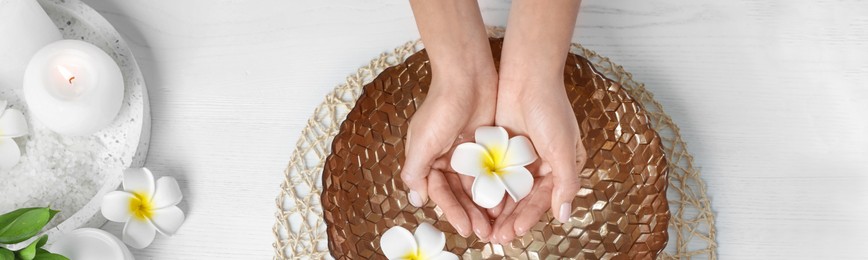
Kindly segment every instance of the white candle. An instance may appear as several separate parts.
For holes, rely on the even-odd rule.
[[[123,100],[124,84],[121,72],[117,64],[104,52],[92,44],[76,40],[61,40],[45,46],[35,54],[26,69],[24,79],[24,96],[32,115],[51,130],[61,134],[77,136],[90,135],[111,123],[120,109]]]
[[[62,255],[70,259],[105,260],[132,260],[134,258],[128,248],[116,237],[102,230],[91,228],[81,228],[63,235],[48,248],[50,252]]]
[[[22,80],[25,68],[28,62],[34,53],[45,45],[62,39],[62,35],[43,10],[36,0],[0,0],[0,89],[17,89],[22,87]]]

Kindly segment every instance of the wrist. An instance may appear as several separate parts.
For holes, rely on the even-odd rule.
[[[565,94],[563,72],[563,68],[537,71],[531,69],[525,70],[520,73],[501,73],[498,79],[498,100],[501,100],[512,103],[519,103],[538,98],[546,99],[545,97],[554,95]]]
[[[542,83],[542,81],[548,81],[552,79],[563,77],[565,62],[561,57],[549,58],[543,58],[530,56],[516,57],[505,54],[501,62],[499,74],[499,81],[509,83],[521,84],[532,83]]]
[[[492,94],[496,92],[498,79],[497,71],[494,67],[493,61],[489,59],[487,62],[483,60],[470,60],[466,59],[462,61],[452,61],[440,63],[440,66],[435,66],[432,59],[431,70],[432,83],[437,81],[437,84],[432,84],[432,90],[447,90],[452,92],[472,90],[476,94]]]
[[[458,55],[429,55],[432,77],[445,80],[450,79],[458,80],[477,79],[484,77],[492,77],[497,78],[497,72],[491,55],[490,49],[487,49],[485,54],[467,51],[457,51],[453,53]]]
[[[528,41],[529,38],[512,37],[507,39],[504,44],[499,71],[499,80],[500,88],[507,88],[499,91],[507,93],[520,93],[538,92],[540,88],[551,87],[562,88],[564,68],[569,49],[568,45],[564,46],[554,45],[550,42],[540,41]],[[529,92],[528,87],[534,90]],[[523,33],[519,30],[516,34]]]

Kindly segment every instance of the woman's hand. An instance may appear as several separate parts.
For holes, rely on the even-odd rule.
[[[447,172],[451,151],[457,143],[470,141],[459,137],[472,137],[476,127],[493,124],[494,118],[498,78],[479,7],[475,1],[457,0],[410,0],[418,28],[430,60],[432,80],[426,99],[411,119],[405,147],[406,158],[402,166],[401,178],[409,188],[408,199],[414,206],[421,207],[430,198],[441,208],[451,224],[463,237],[469,237],[471,230],[481,239],[486,242],[491,229],[489,217],[469,199],[468,192],[472,180],[467,177],[459,177],[456,173]]]
[[[514,135],[524,135],[529,137],[540,157],[540,162],[530,168],[538,174],[532,191],[526,198],[516,203],[509,199],[506,200],[495,221],[491,242],[506,243],[518,236],[524,235],[540,218],[550,208],[559,222],[566,222],[571,214],[573,208],[571,203],[580,187],[579,172],[585,163],[586,152],[581,142],[581,136],[574,112],[565,92],[563,76],[535,76],[540,74],[524,76],[519,81],[507,80],[500,81],[495,123],[504,127]]]
[[[422,207],[429,197],[441,208],[449,221],[462,236],[469,237],[471,230],[482,240],[486,242],[491,230],[490,222],[487,214],[473,203],[467,192],[473,179],[467,176],[461,176],[449,171],[449,160],[455,145],[462,142],[472,141],[474,132],[477,127],[491,125],[494,120],[497,76],[492,63],[490,67],[486,66],[464,69],[454,72],[448,70],[457,68],[460,64],[434,72],[431,85],[425,101],[411,118],[405,148],[406,157],[400,177],[410,189],[408,199],[413,206]]]
[[[580,187],[578,171],[582,169],[586,158],[586,152],[580,141],[580,131],[571,105],[566,95],[563,75],[565,62],[569,48],[581,0],[553,0],[547,1],[513,0],[500,62],[497,109],[495,123],[506,128],[513,135],[525,135],[529,137],[540,157],[540,162],[529,170],[538,174],[530,195],[517,203],[507,199],[504,206],[489,213],[497,218],[490,241],[501,243],[510,242],[516,235],[524,235],[550,207],[555,218],[562,222],[567,221],[573,209],[571,203]]]

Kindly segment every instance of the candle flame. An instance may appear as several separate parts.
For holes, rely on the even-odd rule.
[[[75,77],[72,72],[69,71],[66,67],[62,66],[57,66],[57,68],[61,75],[68,80],[69,83],[72,84]]]

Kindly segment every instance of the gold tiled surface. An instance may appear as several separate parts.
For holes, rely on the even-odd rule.
[[[333,141],[332,150],[324,164],[322,202],[331,254],[338,259],[359,259],[384,258],[379,249],[379,236],[389,228],[398,225],[411,230],[421,221],[432,223],[448,235],[446,249],[466,258],[479,259],[519,258],[524,259],[576,258],[583,259],[653,259],[665,246],[668,239],[667,226],[670,217],[666,194],[667,163],[657,133],[653,130],[643,109],[619,85],[596,72],[588,60],[570,53],[565,66],[565,87],[583,134],[583,139],[589,158],[581,174],[583,186],[573,201],[574,210],[569,223],[557,225],[550,213],[543,216],[529,233],[504,246],[478,242],[475,237],[463,238],[451,227],[440,210],[431,203],[420,209],[409,205],[405,193],[406,188],[400,180],[400,163],[404,161],[404,141],[409,119],[424,99],[430,82],[430,68],[425,50],[411,56],[403,63],[385,70],[374,81],[367,85]],[[491,39],[492,50],[498,60],[502,39]]]

